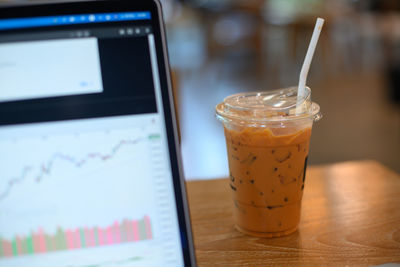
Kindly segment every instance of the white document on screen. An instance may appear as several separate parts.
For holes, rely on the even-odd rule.
[[[38,41],[20,42],[0,44],[0,102],[22,100],[39,98],[61,96],[94,93],[101,93],[103,90],[98,44],[96,38],[84,38],[80,39],[69,39]]]

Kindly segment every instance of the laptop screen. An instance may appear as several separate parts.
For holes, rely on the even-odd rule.
[[[178,266],[184,263],[165,121],[155,40],[150,12],[144,10],[128,12],[90,13],[0,19],[0,150],[2,154],[0,161],[0,266]]]

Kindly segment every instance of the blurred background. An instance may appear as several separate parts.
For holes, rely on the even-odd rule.
[[[215,118],[215,106],[227,96],[237,92],[270,90],[297,85],[299,74],[316,19],[321,16],[325,22],[306,83],[312,90],[312,99],[320,105],[324,118],[314,125],[309,158],[309,165],[330,163],[350,160],[373,159],[400,173],[400,0],[161,0],[167,29],[167,35],[177,111],[179,122],[185,179],[202,179],[226,177],[228,173],[227,157],[222,125]]]
[[[318,16],[326,20],[310,70],[307,83],[312,88],[312,99],[320,105],[324,118],[314,125],[308,164],[322,164],[350,160],[372,159],[377,160],[395,171],[400,172],[400,0],[228,0],[163,0],[168,42],[181,135],[181,145],[186,179],[202,179],[224,177],[228,174],[226,151],[222,125],[214,118],[215,105],[231,94],[240,92],[269,90],[296,85],[315,21]]]

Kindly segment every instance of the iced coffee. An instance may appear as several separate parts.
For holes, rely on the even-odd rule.
[[[261,93],[249,93],[230,96],[217,106],[217,117],[223,122],[227,147],[229,167],[229,186],[232,192],[236,227],[241,231],[254,236],[272,237],[290,234],[296,230],[300,219],[301,203],[304,187],[310,138],[313,121],[320,118],[319,106],[310,100],[310,91],[307,87],[307,96],[298,104],[296,88],[288,88],[276,91]]]

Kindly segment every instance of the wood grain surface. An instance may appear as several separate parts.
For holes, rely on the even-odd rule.
[[[400,263],[400,176],[374,161],[361,161],[359,162],[348,162],[308,168],[306,178],[306,184],[303,199],[302,216],[298,231],[286,237],[267,239],[247,236],[237,231],[234,227],[231,197],[227,179],[187,182],[187,187],[196,254],[198,266],[255,266],[286,265],[307,266],[314,265],[351,266],[368,266],[395,262]]]

